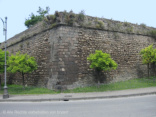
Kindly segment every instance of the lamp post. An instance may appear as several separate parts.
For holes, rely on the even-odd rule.
[[[4,89],[3,99],[5,99],[9,98],[8,90],[6,82],[6,66],[7,68],[6,59],[6,51],[7,37],[7,17],[5,17],[5,23],[2,18],[0,18],[3,23],[3,33],[5,36],[5,66],[4,64],[5,68],[4,79],[5,80]]]

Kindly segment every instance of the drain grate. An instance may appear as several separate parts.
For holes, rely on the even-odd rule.
[[[65,95],[63,101],[69,101],[69,98],[73,97],[71,96],[73,95]]]

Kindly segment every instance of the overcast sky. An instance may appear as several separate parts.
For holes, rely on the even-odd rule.
[[[86,15],[88,15],[98,17],[103,17],[109,19],[117,20],[121,21],[125,21],[133,23],[139,23],[137,24],[143,23],[147,25],[148,26],[156,27],[156,0],[0,0],[0,16],[4,21],[6,16],[8,17],[8,32],[7,37],[8,39],[21,32],[27,29],[24,24],[26,18],[28,18],[31,13],[32,13],[36,14],[36,10],[37,12],[39,6],[44,9],[48,6],[50,7],[50,14],[54,14],[55,11],[64,11],[64,10],[68,11],[73,10],[73,12],[78,13],[82,10],[84,10]],[[0,42],[4,42],[5,38],[3,34],[3,24],[1,20],[0,21]]]

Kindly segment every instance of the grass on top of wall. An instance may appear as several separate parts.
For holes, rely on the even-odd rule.
[[[99,89],[97,86],[84,87],[76,88],[75,89],[62,91],[62,93],[77,93],[94,92],[101,92],[108,91],[121,90],[132,89],[141,88],[152,87],[156,87],[156,78],[150,77],[152,78],[141,78],[133,79],[125,81],[124,81],[113,83],[100,85]],[[59,91],[55,91],[44,88],[34,87],[29,86],[25,88],[25,90],[22,89],[24,88],[20,85],[8,85],[8,90],[9,94],[17,95],[21,95],[36,94],[57,94],[61,92]],[[2,91],[1,89],[0,94],[3,94],[3,90]]]

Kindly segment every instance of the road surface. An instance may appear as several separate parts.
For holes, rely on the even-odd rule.
[[[1,102],[0,105],[0,117],[156,117],[156,95],[149,95],[148,96],[144,96],[132,97],[124,98],[104,99],[90,100],[70,101],[50,102]]]

